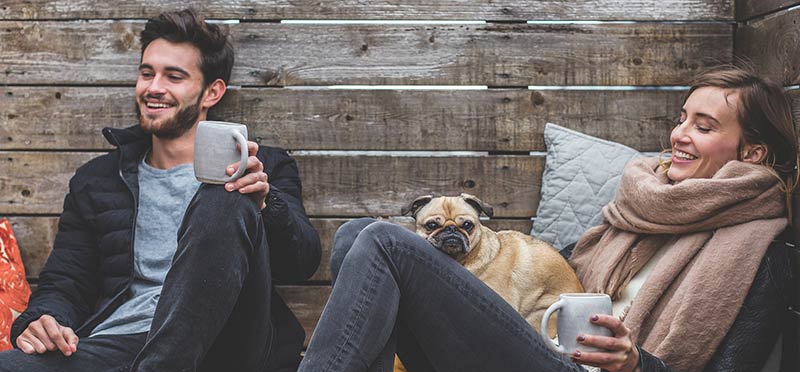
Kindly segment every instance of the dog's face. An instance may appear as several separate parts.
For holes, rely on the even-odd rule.
[[[409,208],[415,212],[416,228],[416,233],[425,238],[438,249],[456,259],[464,257],[479,244],[481,237],[481,224],[479,218],[481,211],[491,216],[491,207],[473,196],[466,194],[456,197],[426,197],[418,198]]]

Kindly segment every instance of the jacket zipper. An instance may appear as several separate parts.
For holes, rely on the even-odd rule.
[[[136,221],[138,214],[138,203],[135,195],[134,195],[130,185],[125,178],[123,172],[123,154],[122,147],[119,143],[119,141],[113,133],[109,133],[114,139],[120,152],[120,157],[118,167],[119,169],[118,174],[128,190],[134,202],[133,209],[133,216],[131,224],[131,236],[130,251],[133,256],[135,239]],[[124,289],[119,292],[101,309],[100,309],[83,324],[76,332],[76,335],[85,329],[82,329],[92,323],[124,294],[130,289],[133,279],[131,276]],[[135,258],[131,258],[130,273],[133,274],[135,262]],[[87,335],[87,337],[91,333],[91,329]]]

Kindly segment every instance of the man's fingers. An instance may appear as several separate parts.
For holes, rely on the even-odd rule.
[[[43,322],[44,329],[47,334],[49,340],[54,343],[58,350],[62,352],[64,355],[68,356],[71,354],[72,350],[62,332],[62,327],[55,321],[51,322],[47,322]],[[54,350],[50,349],[48,346],[48,350]]]
[[[71,353],[74,353],[77,349],[77,345],[79,341],[78,337],[71,328],[67,327],[62,327],[61,329],[63,337],[65,338],[68,347]],[[68,354],[64,354],[68,356]]]
[[[31,336],[28,337],[25,337],[24,342],[28,344],[34,350],[30,353],[33,354],[42,354],[46,352],[47,352],[47,348],[45,346],[38,338]]]
[[[49,349],[51,351],[56,349],[56,345],[51,340],[44,327],[44,322],[40,320],[29,323],[28,329],[31,333],[32,337],[30,337],[31,341],[38,341],[38,343],[43,345],[46,350],[40,350],[37,346],[37,342],[33,342],[34,349],[35,347],[38,353],[42,353]]]
[[[269,191],[269,185],[265,182],[260,181],[255,183],[248,185],[239,189],[239,192],[243,194],[248,194],[258,192],[265,194]]]
[[[263,171],[263,165],[261,161],[256,157],[254,156],[250,156],[247,160],[247,168],[246,168],[250,173],[254,173]]]
[[[248,154],[251,156],[255,156],[259,148],[259,146],[256,142],[250,141],[247,142],[248,150]]]
[[[30,341],[22,335],[21,335],[17,338],[16,343],[18,348],[24,353],[29,355],[35,353],[35,350]]]

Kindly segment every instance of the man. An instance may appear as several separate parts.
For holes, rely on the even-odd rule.
[[[39,288],[31,298],[29,307],[12,326],[12,342],[18,349],[0,354],[0,370],[45,371],[257,371],[296,370],[304,337],[300,324],[273,289],[273,281],[303,281],[316,270],[320,257],[319,237],[306,216],[301,201],[301,186],[295,161],[284,151],[248,143],[247,173],[237,181],[223,185],[202,185],[192,176],[193,142],[197,125],[223,97],[233,64],[233,50],[225,34],[190,10],[163,14],[148,22],[141,36],[142,52],[136,88],[136,104],[140,125],[125,129],[104,129],[103,134],[117,149],[80,167],[72,179],[52,252],[40,276]],[[227,171],[231,175],[240,164],[233,164]]]

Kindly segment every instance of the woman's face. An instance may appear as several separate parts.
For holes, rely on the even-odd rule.
[[[726,162],[738,159],[739,145],[742,135],[742,129],[737,117],[739,102],[739,93],[733,90],[711,87],[702,87],[695,90],[686,101],[681,111],[680,123],[674,128],[671,134],[672,155],[670,168],[667,173],[668,178],[674,182],[678,182],[691,178],[711,178]]]

